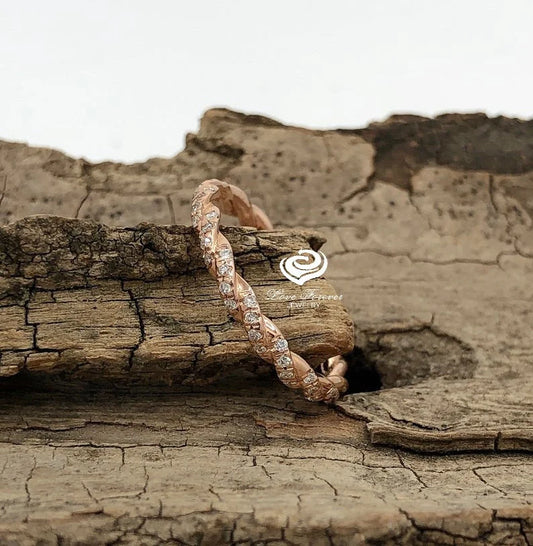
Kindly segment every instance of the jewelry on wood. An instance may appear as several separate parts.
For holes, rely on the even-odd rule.
[[[258,356],[274,365],[279,379],[287,386],[294,389],[301,389],[308,400],[331,403],[337,399],[347,390],[348,384],[344,377],[347,367],[345,360],[340,355],[330,358],[321,368],[321,372],[317,372],[299,355],[290,351],[287,340],[273,322],[261,312],[259,304],[252,288],[235,270],[233,252],[230,243],[219,230],[221,213],[229,214],[238,218],[241,225],[254,227],[258,229],[272,229],[272,225],[266,214],[256,205],[251,204],[246,194],[238,187],[222,181],[214,179],[204,181],[195,192],[192,202],[192,224],[198,233],[205,263],[210,274],[217,279],[220,293],[229,314],[244,326],[249,340]]]

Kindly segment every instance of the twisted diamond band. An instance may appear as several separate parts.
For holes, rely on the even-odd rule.
[[[240,224],[261,229],[272,229],[272,224],[264,212],[258,207],[250,203],[245,193],[237,187],[222,181],[213,179],[204,181],[197,189],[192,199],[192,224],[198,234],[206,266],[210,274],[217,279],[220,293],[229,314],[244,326],[249,340],[257,354],[264,360],[274,365],[279,379],[287,386],[294,389],[301,389],[308,400],[331,403],[337,399],[347,390],[348,384],[344,376],[347,366],[341,355],[330,358],[322,367],[323,373],[318,373],[299,355],[289,350],[287,341],[280,331],[270,319],[262,314],[253,289],[235,270],[233,254],[229,241],[219,230],[221,212],[238,217]]]

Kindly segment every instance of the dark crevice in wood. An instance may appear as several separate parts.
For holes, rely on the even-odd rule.
[[[360,347],[355,347],[352,351],[343,355],[348,364],[348,370],[346,377],[349,383],[349,388],[348,393],[378,391],[382,386],[382,381],[374,363]]]

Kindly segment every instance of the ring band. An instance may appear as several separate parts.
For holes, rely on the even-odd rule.
[[[196,191],[192,201],[192,225],[197,230],[206,266],[210,274],[218,280],[219,290],[229,314],[243,325],[248,334],[248,338],[258,356],[264,360],[274,365],[279,378],[287,387],[303,390],[304,397],[312,401],[334,402],[347,390],[348,384],[344,376],[348,367],[341,355],[330,358],[322,368],[324,373],[318,373],[299,355],[290,351],[286,340],[280,331],[270,319],[262,314],[253,289],[235,270],[233,252],[229,241],[219,231],[221,213],[232,215],[239,219],[240,225],[254,227],[258,229],[273,229],[272,224],[264,212],[258,207],[250,203],[246,194],[236,186],[214,179],[203,181]]]

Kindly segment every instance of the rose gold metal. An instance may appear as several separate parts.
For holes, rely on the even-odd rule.
[[[242,324],[256,353],[264,360],[274,365],[280,380],[287,386],[294,389],[301,389],[308,400],[332,403],[347,391],[348,384],[344,376],[347,369],[346,361],[339,355],[330,358],[321,368],[321,373],[317,372],[299,355],[289,350],[287,342],[280,331],[270,319],[262,314],[254,292],[250,286],[235,270],[233,254],[229,241],[219,231],[221,212],[238,217],[240,225],[269,230],[273,227],[266,214],[258,207],[250,202],[245,192],[233,185],[212,178],[201,183],[192,199],[192,223],[198,233],[208,271],[219,282],[219,290],[230,315]]]

